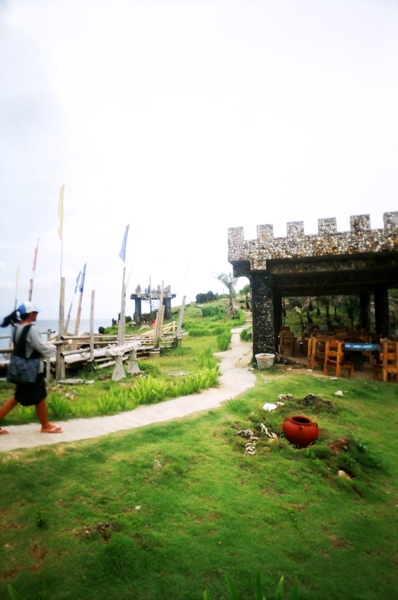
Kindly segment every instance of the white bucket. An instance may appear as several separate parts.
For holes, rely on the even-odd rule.
[[[260,353],[255,355],[255,356],[257,363],[258,370],[263,370],[271,368],[274,364],[275,356],[274,354],[266,353]]]

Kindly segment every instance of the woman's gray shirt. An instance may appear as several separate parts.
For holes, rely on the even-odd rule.
[[[26,356],[28,359],[32,354],[35,349],[41,356],[40,362],[39,373],[44,372],[44,365],[43,358],[50,358],[56,355],[56,346],[48,342],[43,342],[40,332],[36,328],[33,322],[26,339],[26,344],[25,348]],[[22,332],[22,328],[28,325],[18,325],[15,332],[16,342],[18,339]]]

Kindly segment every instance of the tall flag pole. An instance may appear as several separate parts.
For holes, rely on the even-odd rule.
[[[60,189],[59,197],[58,210],[59,218],[58,237],[60,238],[61,242],[61,259],[60,268],[61,278],[62,276],[63,247],[63,223],[64,201],[64,185],[62,185]]]
[[[122,245],[119,255],[123,262],[123,275],[122,280],[121,303],[121,307],[119,324],[118,331],[118,341],[119,345],[124,344],[125,340],[125,314],[126,292],[125,278],[126,272],[125,262],[127,241],[129,229],[129,225],[127,225],[125,229]]]
[[[77,336],[79,333],[80,324],[81,316],[82,302],[84,289],[86,270],[86,264],[85,264],[82,271],[80,280],[78,288],[80,293],[79,300],[77,315],[75,327],[75,335]]]
[[[60,189],[58,206],[59,222],[58,235],[61,241],[61,249],[60,272],[60,294],[59,317],[59,336],[62,336],[64,332],[64,312],[65,290],[65,283],[64,279],[62,275],[63,267],[63,216],[64,194],[64,185],[62,185]]]
[[[33,265],[32,270],[32,276],[30,280],[29,289],[29,293],[28,300],[31,301],[32,299],[33,291],[33,287],[36,269],[37,259],[39,244],[39,239],[38,237],[36,247],[34,253]]]
[[[18,295],[19,279],[19,275],[20,265],[18,264],[16,272],[16,278],[15,293],[14,306],[14,310],[16,310],[18,303]]]
[[[18,305],[18,295],[19,279],[19,275],[20,265],[18,264],[16,272],[15,294],[14,301],[14,310],[16,310]],[[9,347],[11,348],[13,344],[13,337],[14,336],[10,335],[9,342]]]
[[[73,302],[76,295],[81,275],[81,271],[80,271],[76,280],[75,288],[74,292],[69,309],[65,326],[65,331],[67,334],[69,327],[70,319],[73,306]]]

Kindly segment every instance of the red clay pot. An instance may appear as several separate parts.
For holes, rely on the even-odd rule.
[[[286,418],[282,426],[282,429],[287,440],[293,444],[302,448],[306,447],[312,443],[318,438],[319,432],[317,423],[311,421],[308,417],[302,416],[291,416],[293,417]]]

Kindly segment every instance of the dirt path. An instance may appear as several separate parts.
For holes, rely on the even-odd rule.
[[[254,386],[256,378],[254,372],[249,368],[252,355],[252,344],[241,342],[240,335],[241,328],[232,330],[231,350],[217,354],[221,361],[220,369],[221,374],[219,387],[210,389],[199,393],[170,400],[149,406],[141,406],[134,410],[110,416],[98,417],[87,419],[76,419],[57,423],[64,431],[60,434],[41,434],[39,423],[6,427],[10,434],[0,436],[0,452],[4,452],[21,449],[99,437],[122,430],[127,430],[147,425],[153,423],[163,422],[218,407],[223,402],[238,395],[247,389]]]

